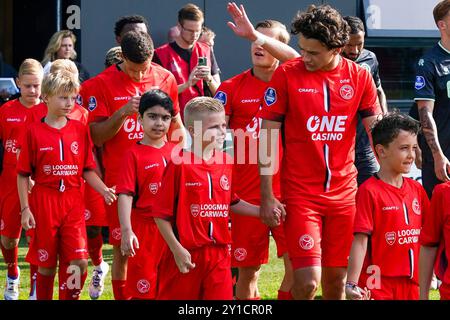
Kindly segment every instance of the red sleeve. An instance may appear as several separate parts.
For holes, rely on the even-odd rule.
[[[218,100],[223,104],[225,109],[225,114],[230,117],[233,113],[232,104],[233,85],[234,84],[230,81],[226,81],[221,83],[221,84],[218,88],[214,97],[214,98]]]
[[[420,236],[420,244],[424,246],[429,246],[433,247],[438,246],[441,240],[444,223],[445,201],[445,190],[449,190],[447,188],[443,188],[439,185],[434,188],[429,211],[422,215],[422,228]]]
[[[32,127],[27,129],[26,133],[25,133],[23,141],[25,142],[22,147],[20,151],[18,160],[17,165],[17,172],[18,174],[26,177],[32,175],[33,171],[33,168],[35,168],[36,164],[34,160],[35,158],[35,152],[33,135],[32,130],[31,132]]]
[[[363,68],[362,68],[358,74],[362,78],[364,78],[360,80],[364,81],[364,85],[362,98],[359,107],[358,111],[362,118],[375,115],[381,114],[381,107],[379,103],[377,90],[374,82],[369,72]]]
[[[155,218],[160,218],[169,220],[175,215],[177,207],[179,190],[181,175],[181,165],[175,165],[172,161],[167,167],[165,171],[163,176],[161,188],[159,192],[159,199],[155,203],[152,210],[151,215]]]
[[[287,83],[287,75],[285,70],[283,66],[279,66],[274,73],[268,87],[264,93],[262,110],[259,112],[258,116],[263,119],[280,122],[282,122],[287,111],[288,104]]]
[[[135,196],[136,192],[137,174],[137,163],[135,153],[130,149],[125,153],[122,163],[121,170],[119,174],[119,181],[116,188],[116,194],[124,194],[128,195]]]
[[[93,144],[91,140],[89,127],[83,126],[85,137],[85,150],[86,154],[84,167],[84,171],[94,170],[96,168],[96,164],[94,159],[93,148]]]
[[[356,197],[356,211],[353,229],[353,233],[360,233],[371,234],[373,230],[373,217],[375,212],[374,204],[374,200],[371,194],[368,189],[363,186],[358,189]]]
[[[110,116],[109,111],[107,106],[107,102],[104,96],[103,90],[101,84],[103,83],[98,79],[95,81],[89,81],[85,82],[81,87],[80,94],[83,107],[89,111],[88,122],[90,123],[99,121],[109,117]]]
[[[172,100],[173,101],[174,115],[176,115],[180,113],[180,110],[178,96],[179,98],[178,91],[178,86],[175,77],[171,74],[170,73],[168,83],[169,87],[168,90],[169,90],[168,94]]]

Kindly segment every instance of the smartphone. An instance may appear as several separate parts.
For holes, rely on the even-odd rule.
[[[207,57],[199,57],[198,60],[198,65],[201,66],[207,66]]]

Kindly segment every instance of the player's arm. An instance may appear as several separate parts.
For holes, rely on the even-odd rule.
[[[175,235],[170,221],[160,218],[155,218],[155,222],[162,236],[168,245],[170,249],[173,254],[175,261],[181,273],[188,273],[191,269],[195,268],[195,264],[191,260],[191,256],[188,250],[185,249],[178,240]]]
[[[99,147],[103,145],[107,141],[113,138],[118,132],[122,126],[128,116],[131,116],[137,113],[139,109],[140,96],[133,96],[126,104],[116,111],[108,118],[102,121],[96,122],[92,122],[90,125],[91,137],[94,144]]]
[[[178,144],[183,144],[186,140],[186,131],[182,121],[179,113],[177,115],[172,118],[172,121],[167,135],[169,141]]]
[[[383,114],[385,114],[388,112],[388,108],[386,96],[384,91],[381,85],[377,87],[377,93],[379,101]]]
[[[436,258],[436,254],[439,247],[433,247],[421,245],[420,247],[419,260],[419,275],[420,297],[421,300],[429,300],[429,293],[431,281],[433,273],[434,262]]]
[[[110,205],[117,199],[114,188],[110,188],[106,186],[102,180],[99,177],[93,170],[85,170],[83,173],[83,177],[90,186],[104,197],[105,202],[109,205]]]
[[[380,115],[371,115],[373,116],[368,116],[364,118],[362,118],[363,126],[364,124],[365,129],[370,141],[371,146],[373,151],[375,150],[373,144],[372,138],[371,129],[374,123],[378,120],[379,120]]]
[[[120,193],[118,197],[118,212],[121,229],[121,251],[123,256],[129,256],[133,257],[135,254],[134,248],[139,249],[139,243],[137,238],[132,229],[131,220],[131,214],[133,199],[132,195]]]
[[[258,162],[260,178],[260,190],[261,196],[260,217],[265,224],[272,227],[279,225],[280,219],[284,220],[286,213],[284,207],[276,198],[273,193],[272,182],[273,176],[279,168],[278,167],[277,155],[278,145],[278,137],[281,126],[281,122],[274,121],[263,119],[260,132]],[[280,211],[280,215],[274,214]]]
[[[17,177],[17,181],[18,193],[20,202],[21,214],[21,221],[22,227],[26,230],[30,229],[35,228],[36,224],[35,223],[34,217],[30,209],[28,200],[29,178],[28,176],[24,176],[18,173]]]
[[[443,153],[439,142],[436,124],[433,117],[434,101],[430,100],[417,100],[418,110],[419,114],[419,118],[422,126],[422,132],[432,153],[434,160],[434,165],[436,177],[440,180],[445,182],[450,181],[450,179],[447,172],[450,170],[450,163]]]
[[[299,57],[300,55],[298,52],[288,45],[281,42],[276,39],[268,37],[264,35],[255,29],[247,16],[243,5],[238,6],[233,2],[227,4],[227,9],[234,22],[227,22],[227,24],[237,36],[241,37],[253,42],[260,38],[263,42],[262,47],[278,60],[282,62]]]
[[[352,245],[350,252],[348,264],[347,277],[347,282],[345,288],[346,298],[352,300],[359,300],[363,299],[367,293],[362,290],[357,285],[360,276],[364,261],[367,250],[368,235],[363,233],[356,233],[353,240]]]

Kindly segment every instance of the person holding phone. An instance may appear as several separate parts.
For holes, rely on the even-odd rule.
[[[153,62],[157,63],[173,73],[177,81],[180,107],[180,114],[183,115],[184,106],[191,99],[198,96],[213,96],[220,84],[220,79],[219,70],[215,56],[208,45],[198,41],[202,33],[204,20],[204,15],[200,8],[193,4],[186,4],[178,13],[178,25],[180,32],[173,42],[164,45],[156,49],[153,59]]]

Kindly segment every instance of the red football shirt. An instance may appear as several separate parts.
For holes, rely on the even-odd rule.
[[[424,246],[438,246],[441,242],[445,243],[443,254],[442,256],[437,257],[438,261],[437,260],[438,268],[440,268],[442,263],[447,264],[443,278],[443,282],[450,285],[450,269],[448,266],[448,261],[450,261],[450,208],[449,204],[450,194],[450,183],[446,183],[439,184],[434,188],[431,201],[430,212],[428,215],[424,216],[422,231],[420,237],[420,243]]]
[[[371,264],[380,267],[382,276],[396,277],[403,276],[409,277],[418,282],[419,237],[422,223],[422,217],[428,215],[429,201],[425,191],[419,183],[409,178],[403,178],[403,184],[400,189],[384,182],[374,175],[359,187],[355,203],[357,207],[354,224],[354,233],[364,233],[370,236],[367,255]]]
[[[257,115],[262,106],[262,100],[264,92],[269,84],[255,77],[251,69],[226,81],[222,82],[216,93],[215,98],[222,102],[225,108],[226,115],[229,116],[229,128],[233,129],[234,139],[234,154],[235,166],[233,170],[233,174],[234,190],[239,197],[248,201],[254,201],[259,202],[260,196],[260,184],[259,171],[257,162],[258,152],[258,142],[261,119]],[[280,197],[280,176],[279,171],[273,176],[273,189],[275,197]],[[282,156],[280,147],[279,158],[279,162]]]
[[[173,223],[180,242],[186,249],[193,249],[209,245],[226,245],[231,243],[231,237],[228,225],[231,205],[239,201],[231,190],[232,172],[232,158],[227,154],[217,151],[214,157],[207,162],[203,161],[190,152],[184,151],[181,157],[183,161],[174,158],[165,171],[158,201],[154,205],[154,209],[151,214],[154,218],[173,219]]]
[[[27,119],[27,123],[40,122],[47,114],[48,110],[46,104],[42,102],[31,109]],[[88,111],[81,106],[76,102],[72,111],[68,116],[69,119],[76,120],[87,126],[88,120],[88,115],[89,115]]]
[[[36,106],[29,108],[25,107],[17,98],[4,104],[0,109],[0,140],[4,148],[3,161],[3,173],[15,176],[17,161],[17,151],[20,147],[20,142],[26,129],[25,122],[26,122],[31,110],[35,108]]]
[[[160,196],[158,192],[161,186],[161,182],[164,171],[167,165],[171,160],[171,152],[175,145],[171,143],[167,143],[159,149],[151,146],[144,145],[139,142],[126,151],[121,169],[119,180],[116,190],[116,194],[127,194],[134,197],[133,204],[135,212],[147,217],[152,210],[154,202]]]
[[[95,164],[92,151],[92,145],[90,141],[88,128],[78,121],[69,120],[64,128],[58,129],[49,126],[44,122],[39,122],[31,123],[28,127],[23,141],[24,141],[19,157],[17,168],[18,174],[25,176],[31,175],[36,184],[63,191],[68,188],[80,188],[82,175],[84,170],[91,170],[95,169]]]
[[[354,155],[357,115],[358,110],[362,118],[381,113],[377,97],[377,92],[370,73],[353,62],[342,57],[337,67],[330,71],[308,72],[301,57],[280,65],[275,72],[264,96],[261,118],[274,121],[284,121],[284,156],[281,168],[282,190],[283,196],[287,198],[302,198],[314,201],[330,201],[342,204],[353,204],[357,186],[356,179],[357,172],[354,163]]]
[[[98,122],[106,119],[128,102],[128,100],[138,92],[142,94],[151,89],[159,89],[165,92],[170,96],[174,103],[175,113],[179,113],[178,102],[178,92],[176,80],[171,73],[158,65],[152,63],[152,65],[140,83],[132,81],[130,77],[114,65],[104,71],[87,85],[83,85],[80,92],[83,104],[90,112],[89,117],[89,122]],[[105,170],[105,181],[107,185],[117,185],[118,179],[123,152],[142,139],[144,132],[137,120],[137,114],[127,118],[117,134],[103,145],[103,163]]]

